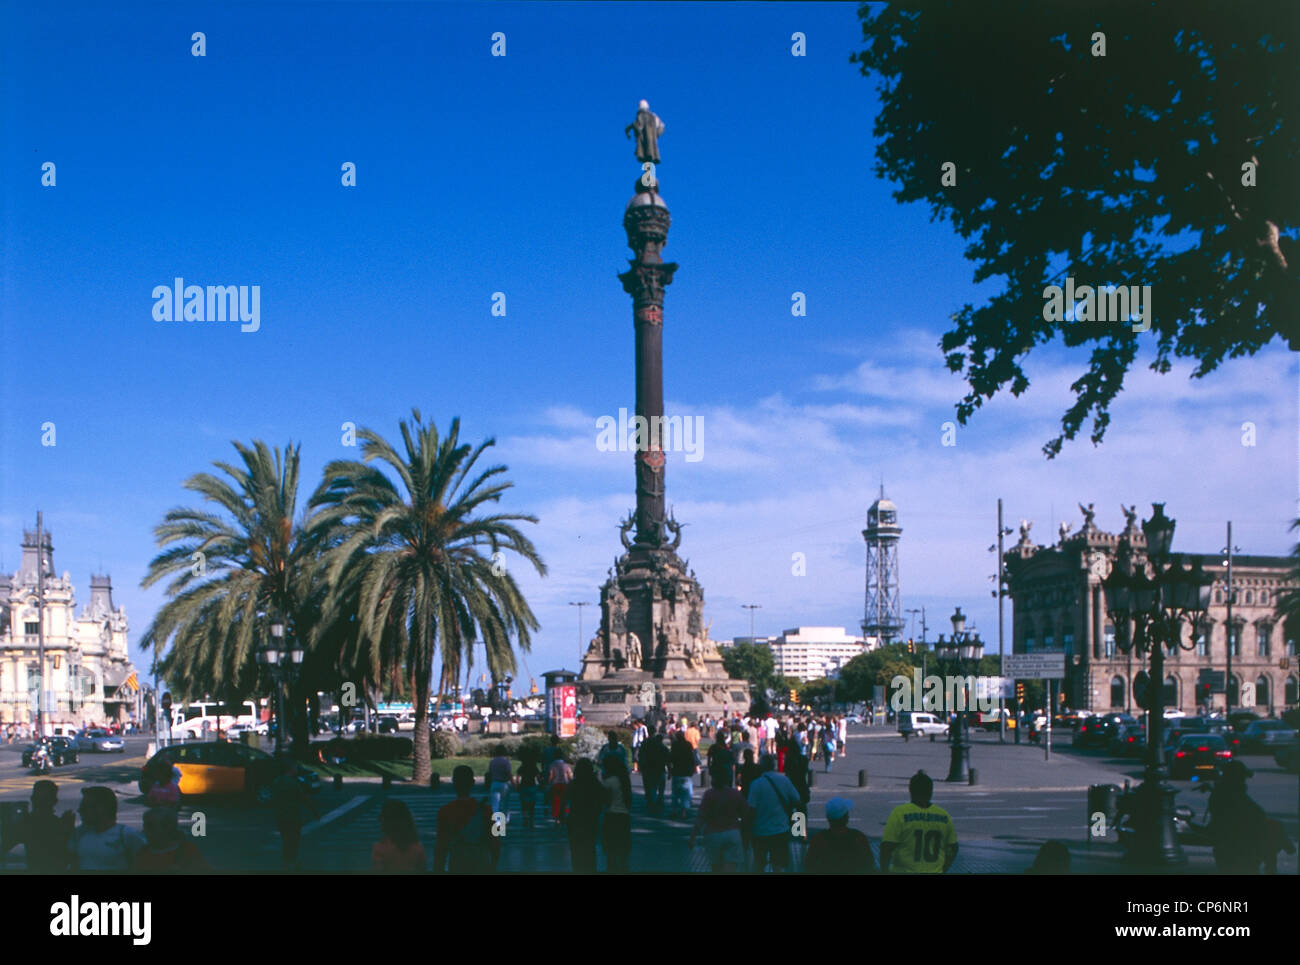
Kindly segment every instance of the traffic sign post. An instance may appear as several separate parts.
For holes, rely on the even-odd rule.
[[[1002,676],[1015,679],[1032,679],[1051,680],[1062,679],[1065,675],[1065,653],[1015,654],[1008,655],[1003,659]]]

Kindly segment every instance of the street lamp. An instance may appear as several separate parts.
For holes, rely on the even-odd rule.
[[[1178,843],[1174,824],[1175,790],[1165,782],[1168,775],[1163,744],[1164,657],[1166,649],[1171,653],[1195,648],[1195,631],[1186,642],[1181,631],[1185,620],[1195,629],[1209,608],[1212,581],[1197,558],[1189,569],[1171,550],[1175,521],[1164,515],[1163,504],[1153,503],[1153,517],[1141,524],[1146,540],[1145,560],[1135,551],[1127,537],[1121,537],[1114,568],[1103,584],[1107,609],[1116,625],[1116,645],[1126,654],[1135,649],[1140,656],[1149,653],[1150,671],[1144,694],[1137,678],[1132,682],[1139,704],[1150,712],[1143,780],[1125,808],[1131,816],[1135,842],[1129,854],[1144,865],[1174,866],[1186,863],[1186,856]]]
[[[954,721],[955,730],[950,727],[950,769],[946,781],[968,783],[970,779],[970,750],[968,706],[970,697],[969,677],[978,671],[978,665],[983,655],[983,643],[977,631],[966,631],[966,617],[958,606],[951,618],[953,633],[948,641],[941,634],[935,646],[936,657],[942,671],[955,670],[957,675],[962,678],[962,700]],[[945,696],[947,691],[945,679]]]
[[[284,686],[297,672],[304,658],[304,652],[300,645],[291,638],[289,643],[284,642],[286,628],[283,618],[278,615],[271,618],[269,639],[256,653],[257,662],[267,668],[275,685],[276,696],[275,709],[275,752],[278,757],[282,752],[285,723],[284,704]]]

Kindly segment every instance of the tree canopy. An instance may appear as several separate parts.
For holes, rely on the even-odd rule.
[[[1019,396],[1031,383],[1022,365],[1033,347],[1061,338],[1067,347],[1092,346],[1087,368],[1071,386],[1074,398],[1061,420],[1061,433],[1043,447],[1050,459],[1091,419],[1090,440],[1099,444],[1110,422],[1110,407],[1142,348],[1155,372],[1167,373],[1174,358],[1195,359],[1194,377],[1205,377],[1227,359],[1254,354],[1278,335],[1289,348],[1300,349],[1300,194],[1294,187],[1298,133],[1286,110],[1300,84],[1296,13],[1289,5],[1163,2],[1063,4],[1024,0],[996,5],[949,2],[860,7],[865,47],[851,58],[879,81],[881,109],[875,123],[875,175],[898,183],[893,195],[900,202],[924,201],[964,239],[976,282],[1000,278],[1003,287],[982,305],[963,304],[940,342],[949,369],[963,374],[968,391],[955,408],[961,424],[1002,389]],[[1129,322],[1077,320],[1073,311],[1048,321],[1045,288],[1071,279],[1081,286],[1152,286],[1144,308],[1150,331]]]

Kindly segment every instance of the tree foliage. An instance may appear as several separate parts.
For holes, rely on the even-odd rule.
[[[461,670],[472,662],[474,644],[482,643],[489,671],[495,680],[516,669],[512,639],[525,651],[538,624],[504,559],[508,550],[544,576],[546,569],[534,546],[514,524],[537,521],[531,515],[482,512],[511,489],[504,466],[478,467],[479,459],[495,440],[472,446],[459,440],[459,419],[453,420],[445,437],[415,409],[410,420],[399,423],[400,449],[369,428],[358,432],[363,460],[334,460],[325,468],[325,479],[313,500],[313,531],[328,545],[326,578],[333,615],[356,609],[356,645],[378,679],[386,667],[398,667],[412,679],[415,698],[414,781],[426,782],[431,772],[428,715],[434,656],[442,663],[437,699],[453,687]]]
[[[748,681],[751,687],[751,694],[766,696],[776,685],[775,665],[771,649],[766,646],[749,643],[738,643],[728,648],[722,648],[721,655],[724,667],[731,678]]]
[[[900,202],[923,201],[965,239],[976,282],[999,278],[1004,285],[983,306],[962,305],[940,343],[950,370],[963,373],[969,391],[955,408],[962,424],[1003,388],[1018,396],[1030,386],[1022,363],[1034,347],[1061,338],[1066,346],[1091,346],[1088,368],[1071,386],[1075,399],[1062,417],[1060,434],[1043,447],[1050,459],[1091,419],[1091,442],[1100,443],[1110,420],[1110,407],[1142,347],[1151,347],[1153,371],[1168,373],[1173,358],[1196,359],[1194,377],[1204,377],[1229,358],[1253,354],[1278,335],[1292,349],[1300,348],[1300,192],[1296,192],[1297,125],[1285,123],[1300,77],[1296,11],[1284,4],[1175,3],[1162,0],[1081,4],[1022,1],[997,5],[939,2],[859,8],[865,47],[851,58],[880,81],[874,173],[899,184],[893,195]],[[1044,320],[1044,286],[1063,283],[1071,275],[1081,285],[1151,285],[1151,332],[1137,334],[1129,323]],[[953,162],[957,183],[942,184],[941,165]],[[1104,56],[1095,56],[1097,33],[1104,34]]]

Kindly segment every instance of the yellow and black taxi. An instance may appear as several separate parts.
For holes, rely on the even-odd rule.
[[[152,770],[159,755],[165,755],[181,774],[179,788],[181,794],[188,797],[210,795],[246,795],[261,804],[269,801],[271,785],[279,771],[275,758],[266,752],[241,744],[222,740],[211,742],[187,742],[170,745],[149,760],[142,769],[139,785],[142,793],[147,792],[146,777]],[[301,766],[298,772],[299,780],[307,790],[318,791],[321,787],[319,775]]]

